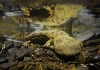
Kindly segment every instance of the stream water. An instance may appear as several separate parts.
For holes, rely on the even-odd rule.
[[[11,35],[15,34],[19,32],[23,32],[32,33],[45,30],[56,30],[54,29],[58,30],[62,30],[66,32],[71,35],[72,33],[72,22],[71,24],[72,20],[73,19],[71,19],[67,21],[63,24],[59,25],[54,25],[50,26],[48,25],[44,25],[39,22],[32,22],[20,23],[16,24],[12,18],[8,17],[7,17],[3,19],[2,19],[0,23],[1,24],[0,27],[0,33],[4,35]]]
[[[33,33],[40,31],[47,30],[60,30],[64,31],[70,35],[72,36],[76,36],[77,34],[81,32],[89,29],[93,27],[94,26],[88,26],[81,24],[75,24],[75,20],[77,19],[73,18],[75,19],[71,18],[69,19],[64,23],[60,25],[54,25],[50,26],[48,25],[44,25],[39,22],[32,22],[20,23],[16,24],[13,19],[12,19],[8,17],[6,18],[2,20],[1,19],[0,26],[0,33],[4,35],[13,35],[19,32],[27,32],[28,34]]]

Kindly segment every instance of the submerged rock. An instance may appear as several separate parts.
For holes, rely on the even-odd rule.
[[[80,41],[84,42],[88,40],[91,40],[100,38],[100,28],[95,28],[88,30],[78,34],[75,38]]]
[[[92,33],[89,32],[91,31],[86,31],[84,32],[83,32],[79,34],[75,37],[76,39],[82,41],[82,42],[87,40],[94,36],[94,34]]]

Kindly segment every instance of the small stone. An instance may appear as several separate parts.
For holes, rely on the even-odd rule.
[[[100,55],[98,54],[93,56],[92,56],[90,60],[88,61],[91,63],[95,63],[100,62]]]
[[[3,43],[2,52],[2,53],[6,53],[8,50],[9,49],[13,47],[14,47],[14,42],[12,41],[6,41]]]
[[[85,51],[90,52],[96,52],[99,48],[95,46],[89,46],[91,47],[87,47],[86,46]]]
[[[14,46],[14,42],[12,41],[5,41],[3,44],[6,46],[4,47],[10,48]]]
[[[0,57],[0,63],[2,63],[8,60],[6,57]]]
[[[88,30],[81,33],[76,36],[75,38],[80,41],[84,42],[90,40],[96,39],[100,38],[100,28],[94,28],[89,30]]]
[[[25,48],[21,50],[16,50],[16,59],[22,58],[23,56],[29,53],[29,50],[26,48]]]
[[[0,65],[1,68],[3,69],[7,69],[12,66],[17,64],[17,62],[13,62],[11,63],[4,63]]]
[[[8,50],[9,52],[9,62],[14,62],[16,59],[16,50],[19,50],[16,48],[12,48]]]

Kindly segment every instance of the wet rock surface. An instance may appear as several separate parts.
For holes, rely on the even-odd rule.
[[[93,44],[93,42],[98,43],[100,42],[99,38],[100,40],[100,28],[93,28],[91,29],[90,29],[86,31],[79,33],[75,38],[78,40],[83,42],[87,42],[88,40],[88,44],[90,40]]]
[[[0,57],[0,63],[2,63],[7,61],[9,60],[5,57]]]
[[[10,39],[10,41],[5,38],[5,41],[1,41],[2,43],[0,45],[1,50],[0,53],[0,70],[94,70],[92,69],[96,70],[100,70],[100,41],[98,41],[98,43],[96,45],[92,46],[89,44],[86,44],[86,43],[88,40],[90,44],[93,39],[95,44],[96,43],[95,39],[99,39],[100,37],[98,36],[99,34],[99,32],[94,31],[94,35],[87,38],[84,38],[82,50],[80,53],[80,54],[72,56],[72,57],[67,56],[66,58],[66,56],[62,56],[57,54],[52,50],[47,48],[45,48],[41,45],[34,44],[29,46],[25,47],[22,42],[13,40],[12,42]],[[92,34],[93,33],[92,31],[96,29],[91,30]],[[85,35],[81,36],[82,37]]]

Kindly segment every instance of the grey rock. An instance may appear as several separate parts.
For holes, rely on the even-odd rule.
[[[19,50],[16,48],[12,48],[8,50],[9,54],[9,62],[14,62],[16,59],[16,50]]]
[[[91,47],[86,47],[85,50],[87,52],[95,52],[100,48],[93,46],[89,46]]]
[[[0,63],[2,63],[8,60],[6,57],[0,57]]]
[[[12,41],[6,41],[2,44],[4,44],[6,48],[12,48],[14,46],[14,42]]]
[[[90,60],[87,62],[95,63],[100,62],[100,54],[98,54],[93,56],[92,56]]]
[[[22,58],[23,56],[29,53],[29,50],[26,48],[25,48],[21,50],[16,50],[16,59]]]
[[[13,47],[14,47],[14,42],[12,41],[6,41],[3,43],[2,52],[3,53],[5,54],[8,50],[9,49]]]
[[[8,50],[8,53],[12,53],[12,51],[15,51],[19,49],[17,48],[12,48]]]
[[[11,63],[4,63],[0,65],[0,66],[3,70],[7,69],[5,70],[8,70],[8,68],[17,64],[17,62],[13,62]]]
[[[94,28],[90,30],[94,32],[92,33],[95,33],[96,36],[100,34],[100,28]]]
[[[91,33],[90,31],[87,31],[83,32],[79,34],[75,37],[77,40],[82,41],[82,42],[87,40],[94,36],[94,33]]]
[[[100,28],[95,28],[88,30],[78,34],[75,38],[78,40],[83,42],[89,40],[96,39],[100,38]]]

